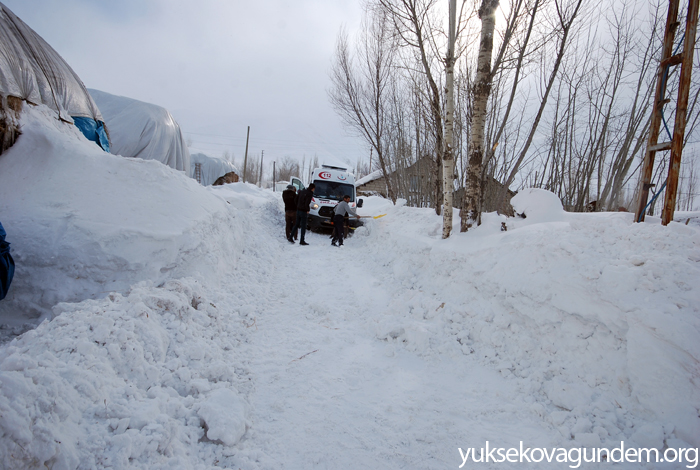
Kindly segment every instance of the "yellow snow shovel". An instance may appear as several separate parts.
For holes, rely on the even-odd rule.
[[[383,217],[388,214],[380,214],[382,215],[374,216],[359,216],[359,218],[370,218],[377,219]],[[354,230],[358,227],[348,227],[349,229]]]

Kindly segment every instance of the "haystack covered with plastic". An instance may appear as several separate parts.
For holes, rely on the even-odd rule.
[[[89,93],[97,104],[102,112],[109,130],[112,144],[111,153],[122,156],[140,158],[146,160],[155,160],[190,175],[190,155],[180,127],[168,110],[154,104],[148,103],[125,97],[113,95],[99,90],[90,89]]]
[[[238,176],[238,171],[233,163],[222,158],[216,158],[201,152],[193,152],[191,155],[191,176],[205,186],[213,185],[218,179],[232,173]]]
[[[76,125],[89,140],[98,143],[104,150],[109,151],[109,141],[104,128],[104,119],[79,77],[53,48],[3,4],[0,2],[0,134],[0,153],[13,144],[17,134],[18,114],[24,101],[35,105],[44,104],[58,113],[59,119]]]

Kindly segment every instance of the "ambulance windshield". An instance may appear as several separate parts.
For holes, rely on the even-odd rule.
[[[352,203],[355,199],[354,194],[354,189],[353,185],[345,183],[334,182],[319,180],[314,181],[315,186],[314,197],[318,198],[334,200],[338,201],[342,200],[344,195],[349,195]]]

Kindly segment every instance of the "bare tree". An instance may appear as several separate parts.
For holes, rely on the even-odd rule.
[[[329,93],[331,102],[343,120],[361,134],[377,155],[377,160],[385,178],[389,197],[395,202],[396,196],[392,185],[386,152],[384,135],[387,127],[386,102],[388,98],[393,57],[393,47],[389,34],[387,19],[383,11],[378,9],[367,9],[362,37],[356,50],[361,66],[355,67],[349,48],[346,34],[342,30],[337,41],[335,60],[332,67],[331,76],[333,87]]]
[[[366,126],[354,126],[367,139],[372,155],[370,171],[381,168],[394,198],[405,197],[410,205],[443,209],[443,236],[448,236],[452,167],[456,167],[460,189],[453,203],[462,207],[462,230],[479,223],[481,211],[493,209],[495,199],[504,202],[498,210],[505,211],[509,186],[535,186],[551,190],[561,198],[566,210],[583,210],[596,200],[598,210],[614,210],[634,198],[635,186],[629,182],[638,172],[649,126],[649,111],[659,47],[657,27],[664,0],[654,0],[651,6],[643,0],[621,0],[612,4],[597,4],[591,0],[479,0],[482,23],[466,21],[459,11],[453,71],[455,108],[449,111],[449,55],[444,56],[450,35],[443,30],[447,3],[436,0],[368,0],[364,35],[352,58],[346,36],[339,39],[335,74],[337,99],[349,120]],[[686,142],[695,143],[691,132],[699,123],[700,81],[692,83]],[[482,57],[485,11],[490,4],[491,16],[503,13],[502,20],[493,24],[488,58]],[[664,179],[663,171],[655,168],[653,179],[659,188]],[[641,15],[647,15],[652,21],[643,24]],[[382,24],[379,36],[375,25]],[[685,197],[681,205],[689,207]]]
[[[631,74],[627,67],[627,56],[637,48],[634,34],[639,25],[637,21],[627,21],[625,26],[624,18],[614,18],[614,26],[618,40],[615,44],[624,45],[624,49],[615,46],[613,57],[623,70],[625,75],[637,76],[636,82],[629,83],[625,88],[635,90],[630,106],[622,113],[616,110],[616,116],[627,116],[626,122],[621,123],[616,133],[618,137],[610,153],[612,158],[606,164],[605,173],[599,176],[597,199],[599,208],[615,210],[619,207],[624,186],[629,181],[632,165],[640,157],[646,143],[646,138],[650,123],[650,106],[653,92],[654,54],[659,49],[653,33],[649,34],[650,38],[636,61],[639,65]],[[657,7],[651,23],[651,31],[656,30],[661,22],[662,15]]]
[[[497,126],[498,129],[490,141],[497,144],[500,140],[510,116],[521,79],[526,52],[529,46],[535,22],[540,4],[540,0],[535,0],[532,8],[527,11],[529,18],[528,26],[524,38],[518,43],[514,68],[514,75],[509,97],[507,101],[505,112],[501,119],[500,125]],[[503,58],[513,36],[523,4],[522,0],[517,0],[510,8],[511,13],[508,19],[506,30],[499,52],[498,57],[491,71],[491,81],[497,72],[501,72],[500,67],[503,63]],[[491,158],[491,153],[485,155],[485,159]]]
[[[369,162],[364,162],[360,159],[358,159],[356,164],[355,171],[355,175],[356,179],[359,179],[370,174],[371,172],[369,164]]]
[[[257,186],[260,181],[261,169],[261,155],[248,155],[247,168],[246,174],[247,174],[246,182]]]
[[[233,153],[229,150],[227,149],[223,151],[222,155],[222,159],[228,161],[232,163],[234,163],[235,157]]]
[[[298,161],[288,156],[285,156],[276,163],[277,180],[282,181],[290,181],[292,176],[301,177],[300,165]]]
[[[584,0],[574,0],[572,4],[567,4],[565,0],[554,0],[555,19],[557,43],[556,54],[554,64],[544,85],[544,88],[538,109],[527,136],[524,144],[518,152],[518,157],[512,165],[508,176],[504,182],[500,198],[503,202],[505,200],[507,188],[512,184],[521,167],[527,155],[545,110],[549,96],[556,81],[557,76],[568,46],[573,25],[581,9]]]
[[[311,183],[311,179],[313,175],[314,170],[319,167],[319,163],[318,156],[316,155],[315,154],[313,160],[310,160],[306,180],[309,183]]]
[[[430,124],[433,131],[435,143],[434,151],[435,155],[435,209],[437,214],[441,215],[442,191],[442,161],[444,150],[443,117],[442,97],[440,92],[439,81],[434,72],[437,63],[440,70],[442,63],[437,52],[438,48],[435,44],[435,35],[438,30],[431,15],[437,0],[377,0],[379,5],[393,24],[393,31],[399,39],[401,46],[411,48],[416,54],[416,59],[421,71],[421,76],[427,85],[427,94],[429,105]]]
[[[677,209],[680,210],[690,211],[694,209],[694,204],[695,198],[698,194],[698,176],[696,168],[696,161],[694,154],[690,154],[686,160],[681,166],[681,172],[680,177],[681,183],[679,189],[678,205]]]
[[[653,13],[648,29],[638,18],[639,12],[631,2],[625,1],[601,8],[598,22],[592,21],[590,28],[598,28],[574,37],[570,51],[561,61],[560,71],[551,90],[551,104],[542,117],[542,125],[528,155],[523,162],[525,176],[521,176],[521,185],[546,188],[559,196],[567,210],[582,211],[594,206],[595,210],[616,210],[623,205],[630,192],[626,187],[638,168],[649,125],[649,114],[654,72],[659,43],[653,32],[657,27],[661,16],[658,9]],[[512,166],[505,165],[509,175]],[[520,153],[512,160],[517,163]]]

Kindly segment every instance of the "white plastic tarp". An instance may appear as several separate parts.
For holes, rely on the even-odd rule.
[[[97,121],[103,121],[100,111],[90,96],[81,80],[64,60],[53,48],[3,4],[0,2],[0,95],[5,96],[14,96],[35,104],[44,104],[57,111],[62,119],[72,123],[71,116],[91,118]]]
[[[110,150],[112,154],[128,157],[157,160],[190,176],[190,155],[179,125],[167,110],[159,106],[129,98],[114,95],[94,89],[89,89],[90,94],[101,110],[110,135],[111,146]]]
[[[234,172],[238,173],[236,167],[230,161],[219,158],[212,157],[201,152],[195,153],[191,153],[191,173],[194,178],[196,164],[201,164],[201,184],[205,186],[211,185],[220,177],[230,172]]]

